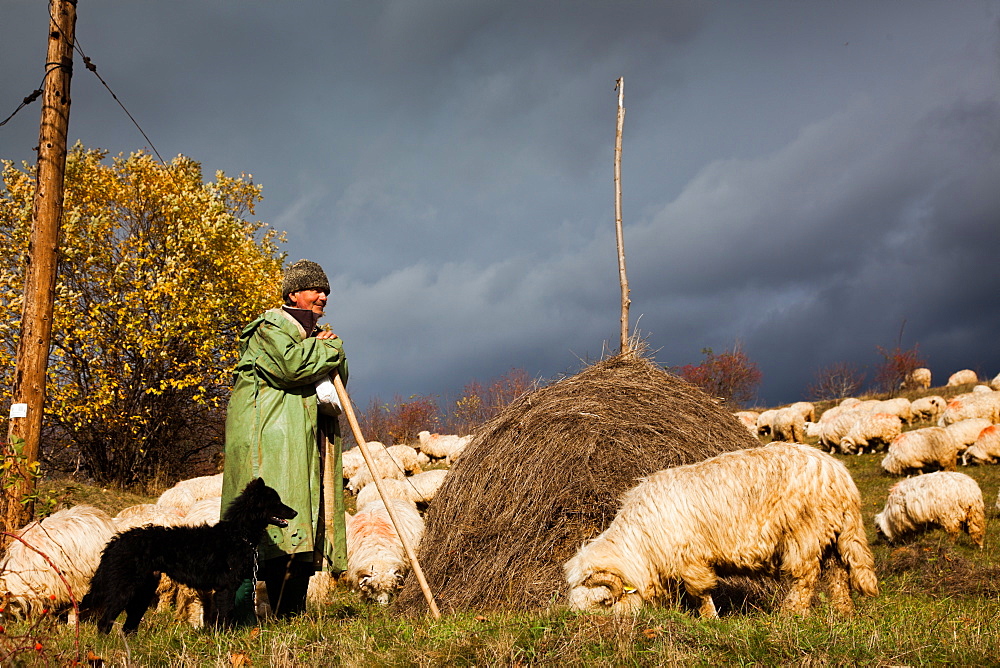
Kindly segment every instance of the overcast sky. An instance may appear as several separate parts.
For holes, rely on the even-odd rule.
[[[189,1],[79,0],[77,41],[165,159],[181,153],[201,162],[207,175],[249,173],[265,190],[257,217],[288,234],[288,259],[315,259],[327,269],[334,291],[326,320],[346,340],[354,403],[418,394],[451,397],[469,380],[488,381],[516,367],[549,380],[618,347],[620,297],[614,231],[613,157],[618,77],[624,77],[623,209],[632,323],[664,366],[697,363],[705,346],[721,351],[739,342],[764,373],[759,402],[768,405],[802,399],[818,367],[842,361],[870,367],[879,360],[875,346],[918,345],[939,382],[966,366],[989,378],[1000,372],[1000,4],[984,0],[546,2],[538,0]],[[46,49],[47,8],[43,0],[0,0],[0,117],[6,117],[41,81]],[[119,153],[149,146],[93,74],[76,67],[69,140]],[[0,129],[0,158],[33,161],[40,109],[35,103]]]

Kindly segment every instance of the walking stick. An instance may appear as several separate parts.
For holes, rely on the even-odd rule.
[[[405,535],[400,529],[400,524],[388,496],[384,491],[373,460],[368,449],[355,414],[348,393],[338,373],[332,373],[333,382],[343,411],[350,425],[352,432],[364,458],[380,496],[388,512],[399,537],[424,596],[428,603],[432,615],[435,620],[440,619],[440,614],[413,549]]]

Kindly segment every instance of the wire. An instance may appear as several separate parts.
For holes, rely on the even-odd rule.
[[[59,67],[62,65],[58,63],[46,63],[47,70],[43,78],[38,87],[30,94],[23,99],[21,103],[7,118],[0,122],[0,128],[7,123],[19,112],[24,108],[36,100],[44,92],[43,87],[48,76]]]

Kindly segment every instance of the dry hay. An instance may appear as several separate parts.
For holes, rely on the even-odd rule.
[[[737,419],[700,389],[668,373],[638,353],[603,359],[577,374],[518,397],[499,415],[478,428],[471,443],[452,469],[428,511],[426,530],[417,557],[440,609],[538,609],[561,600],[565,592],[561,565],[587,540],[608,527],[618,509],[620,495],[637,483],[637,478],[668,467],[700,461],[718,453],[761,445]],[[405,610],[422,611],[427,606],[414,576],[409,575],[396,605]]]

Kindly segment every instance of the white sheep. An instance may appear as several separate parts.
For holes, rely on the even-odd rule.
[[[978,376],[975,371],[968,369],[963,369],[952,374],[948,380],[946,386],[956,386],[978,382]]]
[[[895,542],[908,535],[939,526],[945,531],[955,541],[963,528],[979,548],[983,547],[986,523],[983,495],[979,486],[974,479],[962,473],[945,471],[940,471],[904,479],[891,487],[884,509],[874,517],[876,530],[890,542]]]
[[[989,382],[991,388],[995,391],[1000,391],[1000,372]]]
[[[918,389],[928,389],[931,385],[932,375],[929,368],[918,368],[909,372],[901,385],[901,389],[911,390]]]
[[[962,455],[962,465],[975,464],[996,464],[1000,458],[1000,425],[990,425],[982,430],[976,440]]]
[[[381,445],[376,443],[376,447],[369,447],[369,451],[375,467],[375,474],[381,479],[403,479],[407,474],[402,464],[390,455]],[[347,486],[348,490],[357,493],[373,479],[372,472],[366,463],[356,471],[349,481]]]
[[[395,459],[408,475],[418,474],[422,471],[417,450],[409,445],[401,444],[386,447],[386,452]]]
[[[361,449],[358,447],[342,452],[342,475],[344,480],[348,480],[353,477],[358,470],[366,465]]]
[[[757,420],[757,433],[761,436],[770,436],[772,433],[772,427],[774,418],[778,411],[775,409],[769,409],[760,413]]]
[[[1000,422],[1000,392],[991,392],[989,393],[967,393],[954,397],[947,405],[938,421],[938,426],[946,426],[958,421],[970,418],[982,418],[994,423]]]
[[[805,434],[805,420],[800,410],[793,407],[788,407],[777,410],[773,418],[771,435],[773,440],[791,442],[804,442]]]
[[[374,502],[357,511],[347,527],[347,551],[348,561],[346,580],[351,587],[361,592],[363,598],[386,606],[401,586],[410,565],[399,536],[384,505]],[[423,519],[410,502],[394,499],[389,501],[400,523],[399,531],[408,541],[415,551],[424,531]]]
[[[816,413],[814,404],[806,401],[798,401],[800,402],[795,402],[786,408],[796,411],[802,415],[804,421],[815,421]]]
[[[988,420],[981,418],[970,418],[952,423],[945,428],[956,442],[961,452],[975,443],[982,431],[993,424]]]
[[[437,434],[432,434],[428,431],[422,431],[418,433],[420,450],[426,454],[433,460],[443,459],[449,465],[458,459],[472,438],[471,435],[464,436]]]
[[[947,403],[943,397],[936,395],[929,395],[911,401],[911,419],[915,422],[936,422],[947,406]]]
[[[912,421],[912,405],[910,400],[904,397],[898,397],[890,399],[883,400],[872,406],[869,413],[888,413],[897,416],[903,423],[908,424]]]
[[[902,431],[902,422],[898,416],[893,414],[880,412],[866,415],[857,420],[848,432],[841,440],[839,444],[839,451],[843,454],[862,454],[866,449],[872,452],[879,450],[885,450],[888,446]]]
[[[181,523],[186,513],[179,508],[150,503],[144,503],[127,507],[117,513],[113,518],[116,528],[116,532],[121,533],[131,528],[150,525],[173,526]]]
[[[448,469],[433,469],[400,480],[386,479],[380,480],[387,497],[400,499],[417,504],[429,504],[444,481],[444,479],[448,473]],[[371,484],[365,486],[359,493],[357,499],[357,507],[361,508],[381,498],[375,485]]]
[[[954,470],[957,463],[957,455],[967,447],[958,441],[951,432],[942,427],[928,427],[902,433],[891,442],[886,455],[881,462],[882,468],[890,474],[900,475],[923,470],[929,467],[937,467],[947,470]]]
[[[179,508],[186,512],[196,501],[212,497],[220,497],[222,493],[222,473],[210,476],[202,476],[180,481],[160,495],[157,501],[158,505]]]
[[[985,384],[978,384],[972,388],[971,392],[976,393],[992,393],[993,389],[989,385]]]
[[[837,451],[841,441],[850,431],[856,422],[864,415],[863,411],[852,409],[841,412],[830,420],[820,420],[819,442],[821,446],[831,452]]]
[[[824,564],[831,578],[831,598],[837,610],[846,613],[853,609],[850,588],[867,595],[877,595],[877,582],[862,520],[860,494],[845,466],[833,457],[806,445],[775,442],[763,447],[724,453],[703,461],[656,472],[622,496],[622,506],[611,525],[600,535],[583,545],[564,566],[570,608],[577,610],[608,608],[617,613],[634,611],[645,602],[659,602],[669,596],[669,583],[679,578],[689,594],[699,600],[699,611],[705,618],[718,616],[710,593],[717,583],[717,572],[775,572],[791,576],[793,583],[782,605],[788,611],[806,613]],[[834,557],[823,563],[825,555]]]
[[[115,522],[106,512],[90,505],[79,505],[60,510],[41,520],[32,522],[14,533],[19,539],[12,540],[0,562],[0,599],[5,600],[4,611],[16,617],[35,616],[44,609],[60,610],[72,605],[73,597],[78,603],[89,589],[91,579],[99,563],[103,549],[116,531]]]
[[[410,482],[413,477],[408,477],[401,479],[395,479],[385,478],[378,481],[387,497],[391,499],[398,499],[413,504],[416,508],[416,501],[415,497],[417,493]],[[357,509],[379,502],[381,498],[378,488],[374,482],[364,486],[357,495],[356,504]]]

